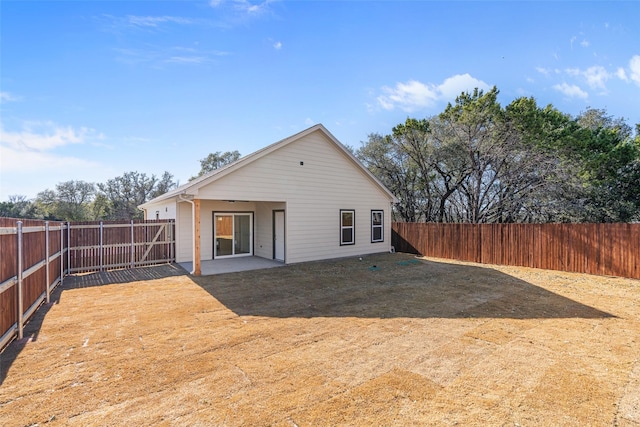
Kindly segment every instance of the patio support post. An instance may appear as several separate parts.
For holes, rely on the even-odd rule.
[[[194,199],[193,203],[194,215],[194,243],[194,258],[193,263],[194,269],[193,273],[196,277],[201,275],[201,230],[200,207],[200,199]]]

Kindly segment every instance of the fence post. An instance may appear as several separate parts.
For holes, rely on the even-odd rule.
[[[70,247],[71,249],[70,240],[70,231],[71,227],[70,222],[67,222],[67,272],[71,272],[71,254]]]
[[[49,221],[45,221],[45,259],[46,265],[45,263],[46,269],[46,303],[49,304],[50,302],[50,283],[51,285],[50,276],[50,270],[49,259],[50,255],[49,242]]]
[[[23,296],[22,292],[23,280],[23,225],[22,221],[17,221],[17,242],[18,250],[17,269],[18,267],[17,276],[17,317],[18,335],[18,339],[23,339]]]
[[[134,220],[131,220],[131,268],[135,268],[135,251],[134,232]]]
[[[100,262],[100,270],[102,273],[104,264],[103,259],[103,221],[100,221],[99,228],[99,234],[100,258],[99,256]]]
[[[59,223],[60,227],[60,285],[64,284],[63,283],[64,273],[64,232],[62,223]]]

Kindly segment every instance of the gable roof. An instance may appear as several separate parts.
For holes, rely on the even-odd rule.
[[[386,187],[381,181],[377,178],[340,142],[321,124],[317,124],[309,128],[263,148],[222,167],[207,173],[145,203],[138,206],[141,209],[158,202],[182,195],[195,195],[200,188],[210,184],[242,167],[246,166],[263,157],[308,135],[314,132],[319,131],[325,135],[329,141],[351,161],[355,167],[359,168],[372,182],[378,188],[388,195],[393,202],[399,201]]]

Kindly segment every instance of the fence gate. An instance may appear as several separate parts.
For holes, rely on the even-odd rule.
[[[79,222],[71,223],[68,229],[69,237],[69,273],[101,271],[122,268],[132,268],[174,261],[174,221],[154,221],[104,222]]]

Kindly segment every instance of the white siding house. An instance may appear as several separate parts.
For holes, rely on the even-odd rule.
[[[391,245],[391,208],[396,199],[323,125],[318,124],[194,180],[140,206],[147,219],[176,218],[176,257],[178,262],[194,262],[194,274],[199,274],[199,261],[228,257],[255,256],[292,263],[390,251]]]

